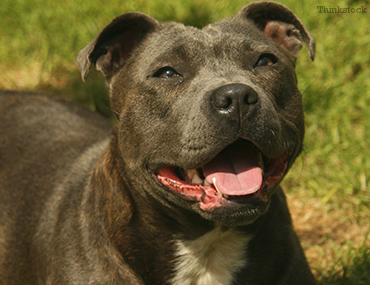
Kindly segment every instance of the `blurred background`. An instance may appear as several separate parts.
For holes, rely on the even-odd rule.
[[[311,32],[317,43],[315,62],[310,61],[305,49],[301,50],[297,65],[298,82],[304,101],[306,122],[305,152],[299,157],[284,183],[294,223],[311,266],[319,284],[370,284],[370,60],[370,0],[325,1],[305,1],[283,0],[279,2],[293,10]],[[0,89],[50,93],[68,98],[106,116],[111,116],[104,77],[92,69],[87,82],[83,83],[76,62],[77,53],[91,41],[96,34],[116,16],[129,11],[141,11],[161,21],[177,21],[200,28],[210,23],[232,15],[248,4],[249,0],[191,0],[175,1],[159,0],[91,1],[75,0],[54,1],[48,0],[2,0],[0,7]]]

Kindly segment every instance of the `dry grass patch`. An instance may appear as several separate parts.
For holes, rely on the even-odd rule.
[[[369,223],[364,221],[366,219],[358,219],[354,214],[356,210],[354,205],[345,205],[348,207],[339,208],[336,206],[329,204],[322,205],[319,199],[302,199],[302,195],[288,194],[288,201],[295,228],[306,254],[309,263],[317,279],[321,275],[325,275],[331,272],[341,275],[343,274],[343,265],[347,265],[353,260],[349,253],[354,249],[358,249],[366,243],[370,247],[370,239],[365,240],[370,228]]]

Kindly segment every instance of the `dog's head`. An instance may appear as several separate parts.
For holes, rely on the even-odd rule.
[[[205,218],[226,225],[251,223],[268,209],[271,195],[302,149],[304,126],[301,95],[297,88],[295,70],[296,57],[304,42],[311,58],[314,58],[315,43],[311,35],[293,12],[283,5],[273,2],[255,2],[244,7],[236,16],[205,27],[201,30],[176,23],[159,23],[152,18],[140,13],[127,13],[116,18],[87,46],[79,54],[78,61],[84,80],[92,64],[106,76],[110,87],[112,107],[118,115],[118,131],[120,151],[130,178],[135,177],[129,183],[137,190],[154,197],[170,208],[192,209]]]

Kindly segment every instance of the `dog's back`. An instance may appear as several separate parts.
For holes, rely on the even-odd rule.
[[[36,271],[35,257],[40,249],[36,247],[34,241],[36,237],[44,207],[54,189],[61,184],[72,183],[74,177],[81,177],[86,174],[101,155],[100,143],[106,146],[105,140],[108,136],[112,125],[100,116],[69,102],[44,95],[8,92],[1,92],[0,97],[0,220],[0,281],[10,279],[16,284],[24,284],[29,283]],[[71,171],[78,160],[79,168]],[[90,149],[89,157],[82,154]],[[57,208],[57,204],[48,206]],[[59,193],[61,200],[64,193]],[[17,277],[22,279],[17,281]]]

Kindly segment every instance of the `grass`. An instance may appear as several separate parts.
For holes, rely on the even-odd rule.
[[[349,251],[342,253],[341,257],[337,262],[341,267],[340,271],[332,269],[326,275],[322,274],[320,276],[321,280],[321,284],[339,284],[344,285],[361,284],[365,285],[369,283],[369,279],[370,257],[370,249],[364,241],[362,246],[358,249],[351,247]],[[368,234],[367,233],[365,241],[368,238]],[[337,247],[334,243],[332,247]]]
[[[309,60],[305,50],[301,51],[297,67],[299,86],[304,98],[306,122],[305,151],[284,181],[288,194],[295,225],[300,236],[308,258],[320,284],[370,284],[370,237],[365,235],[369,232],[370,197],[370,29],[369,21],[370,5],[368,0],[336,1],[332,0],[303,2],[285,0],[280,2],[291,8],[302,20],[317,40],[317,55],[313,63]],[[239,0],[227,1],[199,0],[195,1],[133,0],[119,1],[113,0],[106,4],[100,1],[65,0],[57,3],[47,0],[3,0],[0,6],[0,89],[35,90],[60,94],[110,116],[104,78],[98,72],[92,72],[87,82],[82,84],[76,62],[77,53],[113,18],[127,11],[142,11],[161,21],[173,20],[200,27],[235,13],[248,2]],[[367,13],[319,13],[317,6],[335,7],[367,8]]]

